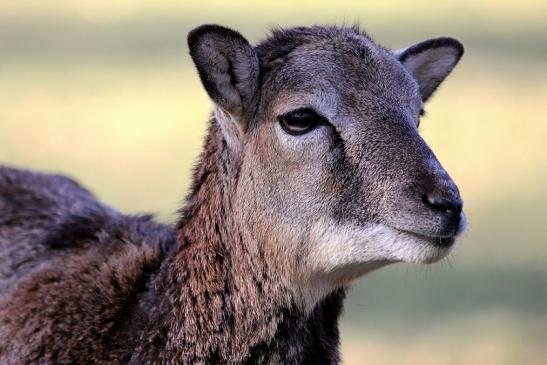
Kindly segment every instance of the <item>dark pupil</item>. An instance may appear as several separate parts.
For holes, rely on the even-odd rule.
[[[320,118],[315,112],[308,110],[298,110],[286,114],[280,117],[280,121],[281,125],[286,132],[292,134],[302,134],[306,133],[310,131],[316,126],[320,119]]]
[[[313,121],[312,116],[307,113],[303,112],[298,112],[294,114],[289,116],[288,116],[287,120],[290,125],[295,128],[298,128],[305,129],[309,127],[313,124]]]

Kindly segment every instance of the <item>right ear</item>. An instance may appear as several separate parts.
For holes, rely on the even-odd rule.
[[[242,35],[235,31],[218,25],[202,25],[190,32],[188,36],[188,43],[191,56],[196,66],[203,85],[213,102],[233,119],[241,121],[243,115],[254,108],[257,99],[259,80],[259,61],[254,49]]]
[[[395,55],[403,65],[414,77],[418,83],[421,96],[424,102],[428,100],[440,84],[449,74],[459,61],[464,52],[463,46],[458,40],[451,38],[445,37],[443,38],[430,39],[416,44],[407,48],[394,52]]]

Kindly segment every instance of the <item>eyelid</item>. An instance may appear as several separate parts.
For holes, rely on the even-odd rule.
[[[295,113],[300,112],[305,112],[312,113],[323,119],[328,120],[324,116],[311,107],[301,107],[286,112],[279,116],[282,117]]]

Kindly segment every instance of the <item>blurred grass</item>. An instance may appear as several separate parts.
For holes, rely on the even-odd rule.
[[[463,61],[426,108],[429,116],[422,121],[421,132],[461,188],[469,221],[469,230],[450,260],[428,267],[400,265],[374,273],[355,284],[348,301],[343,322],[343,352],[347,364],[371,363],[376,364],[540,364],[547,356],[547,33],[546,1],[404,1],[295,2],[286,0],[259,4],[249,1],[174,2],[31,0],[0,3],[0,162],[60,172],[77,178],[110,204],[126,212],[152,211],[164,221],[172,221],[188,186],[190,170],[199,151],[210,105],[186,53],[185,32],[199,24],[216,22],[236,28],[255,42],[266,36],[269,26],[320,23],[352,24],[358,20],[381,43],[398,48],[429,37],[449,35],[459,38],[467,47]]]

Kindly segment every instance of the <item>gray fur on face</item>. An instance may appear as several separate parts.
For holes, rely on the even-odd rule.
[[[458,190],[418,132],[417,127],[424,103],[457,63],[464,50],[459,42],[448,37],[424,41],[401,51],[393,52],[377,44],[366,34],[354,27],[303,27],[274,31],[272,36],[253,49],[247,46],[246,54],[256,54],[260,65],[260,84],[255,95],[244,108],[256,111],[241,117],[218,119],[220,126],[240,123],[248,128],[239,139],[238,185],[236,203],[241,209],[242,221],[268,228],[272,236],[279,237],[287,260],[302,260],[315,268],[315,273],[325,270],[344,272],[344,267],[351,267],[355,276],[387,263],[399,261],[429,262],[438,260],[451,250],[453,238],[465,227]],[[316,248],[325,246],[312,233],[318,220],[329,226],[333,237],[351,234],[358,250],[368,246],[366,252],[341,260],[343,267],[332,267]],[[310,109],[329,122],[303,135],[294,136],[284,132],[278,122],[280,116],[298,109]],[[450,215],[428,203],[433,195],[441,197],[434,201],[450,202],[458,212]],[[388,244],[370,242],[369,232],[377,232],[380,226],[390,232],[381,235]],[[217,89],[204,83],[205,87],[219,108]],[[324,255],[335,255],[336,250],[327,245]],[[198,71],[204,61],[194,56]],[[224,46],[233,42],[228,35]],[[308,267],[303,269],[309,276],[311,271]],[[256,69],[250,67],[249,71],[253,76]],[[443,239],[451,243],[443,246]],[[361,239],[354,236],[360,231]]]

